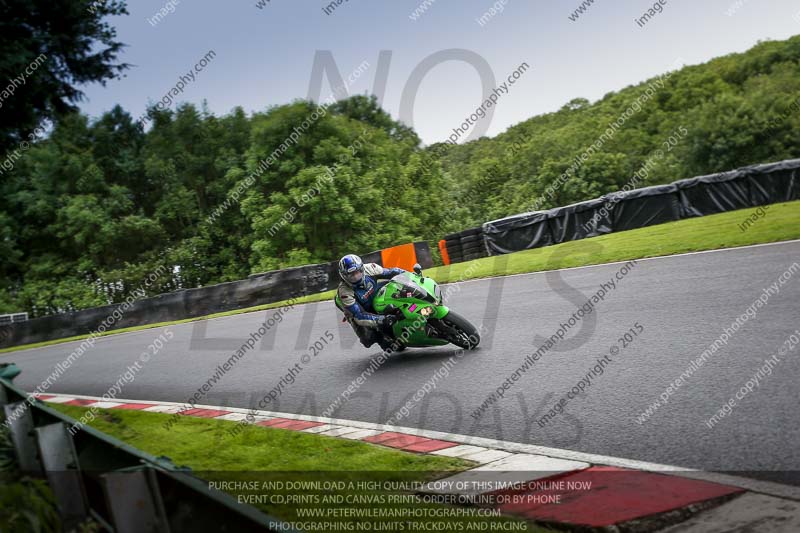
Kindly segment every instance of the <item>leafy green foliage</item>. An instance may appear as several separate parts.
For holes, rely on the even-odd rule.
[[[545,199],[537,208],[549,208],[595,197],[622,188],[679,127],[688,132],[656,161],[638,187],[742,166],[800,156],[800,113],[796,112],[800,86],[800,36],[785,41],[761,43],[746,53],[731,55],[672,73],[646,102],[578,166],[574,163],[647,89],[650,81],[609,94],[597,102],[576,98],[557,111],[519,123],[500,135],[460,145],[438,144],[423,149],[415,132],[388,116],[373,97],[355,96],[320,110],[312,102],[298,101],[248,116],[239,108],[220,118],[190,104],[152,113],[152,127],[145,133],[120,106],[93,121],[79,114],[63,115],[48,138],[34,144],[0,182],[0,312],[25,310],[37,316],[121,301],[159,267],[166,273],[145,290],[150,294],[240,279],[255,272],[332,260],[347,252],[362,253],[414,240],[438,241],[446,233],[471,227],[486,221],[533,209],[538,198]],[[562,180],[551,196],[547,188]]]
[[[4,154],[13,148],[45,119],[53,119],[75,109],[75,104],[82,99],[83,93],[75,86],[91,82],[104,82],[120,75],[129,65],[115,62],[123,45],[116,40],[116,33],[106,17],[127,14],[124,1],[106,0],[99,2],[92,0],[56,0],[48,1],[4,0],[0,5],[0,77],[4,90],[10,81],[25,76],[18,83],[20,89],[2,103],[3,121],[0,125],[0,153]]]
[[[8,427],[4,423],[0,425],[0,531],[11,533],[48,532],[61,531],[60,523],[55,500],[51,491],[46,482],[21,475],[16,459],[13,445]]]
[[[800,113],[787,112],[800,95],[800,36],[785,41],[760,43],[748,52],[717,58],[703,65],[685,67],[671,74],[660,89],[624,122],[623,126],[558,187],[552,199],[546,196],[541,208],[548,208],[584,200],[621,188],[676,129],[683,126],[689,134],[661,159],[641,186],[666,183],[688,177],[800,156]],[[556,112],[538,116],[518,124],[492,139],[485,139],[455,147],[440,158],[446,175],[455,177],[457,186],[469,186],[491,173],[499,179],[486,190],[485,200],[467,224],[455,220],[452,230],[462,229],[472,224],[531,210],[533,202],[586,150],[640,97],[655,80],[649,80],[610,94],[591,104],[584,99],[572,100]]]
[[[52,493],[45,481],[28,478],[23,478],[18,481],[0,486],[0,528],[5,532],[11,533],[50,532],[60,531],[60,522]]]

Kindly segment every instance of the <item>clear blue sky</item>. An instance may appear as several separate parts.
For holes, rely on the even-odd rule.
[[[493,0],[434,0],[417,21],[408,17],[424,0],[379,1],[346,0],[327,16],[322,9],[332,0],[270,0],[262,10],[255,6],[258,0],[224,2],[182,0],[155,27],[148,22],[169,0],[141,0],[129,5],[130,16],[112,18],[120,40],[128,45],[120,59],[134,65],[122,80],[84,87],[87,98],[80,108],[94,118],[118,103],[137,118],[149,102],[155,102],[210,49],[216,51],[216,57],[178,99],[200,105],[204,100],[214,114],[225,114],[238,104],[250,113],[307,96],[316,50],[330,50],[344,77],[366,60],[370,67],[350,89],[350,94],[372,92],[380,50],[392,51],[383,106],[398,119],[402,92],[413,69],[432,53],[454,48],[471,50],[486,60],[499,83],[523,61],[532,67],[498,102],[487,132],[492,136],[531,116],[556,110],[572,98],[584,97],[594,101],[611,92],[666,71],[679,59],[684,64],[696,64],[727,53],[744,51],[763,39],[784,39],[800,32],[800,3],[787,0],[668,0],[662,11],[641,28],[635,22],[653,2],[624,0],[597,0],[574,22],[568,18],[582,0],[541,1],[506,0],[502,10],[482,26],[475,20],[497,3]],[[450,61],[439,64],[424,78],[415,101],[412,123],[426,144],[441,141],[481,103],[481,82],[475,69],[465,62]],[[332,91],[327,82],[323,83],[323,99]]]

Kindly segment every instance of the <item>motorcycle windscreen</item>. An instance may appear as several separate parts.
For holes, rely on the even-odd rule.
[[[391,281],[401,286],[395,294],[389,295],[394,298],[413,298],[427,301],[434,302],[434,297],[428,291],[413,280],[406,272],[393,277]]]

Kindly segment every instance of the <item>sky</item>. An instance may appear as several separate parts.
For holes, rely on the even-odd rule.
[[[761,40],[781,40],[800,33],[800,4],[793,0],[664,0],[659,2],[624,0],[595,0],[575,17],[575,10],[592,0],[384,0],[240,0],[222,3],[209,0],[140,0],[129,3],[127,16],[109,18],[126,47],[119,59],[132,65],[123,79],[81,87],[87,97],[78,107],[93,118],[119,104],[136,118],[178,83],[211,50],[214,56],[183,88],[176,101],[205,105],[216,115],[225,115],[238,105],[250,114],[303,97],[325,102],[334,89],[326,78],[318,91],[310,91],[313,71],[331,57],[348,86],[348,94],[371,94],[379,90],[383,107],[393,116],[414,127],[425,144],[443,141],[491,94],[496,94],[491,113],[458,137],[461,143],[480,134],[493,136],[533,116],[557,110],[572,99],[580,97],[595,101],[607,94],[681,66],[702,63],[718,56],[745,51]],[[501,86],[520,65],[526,65],[513,85]],[[650,8],[653,15],[642,23],[641,18]]]

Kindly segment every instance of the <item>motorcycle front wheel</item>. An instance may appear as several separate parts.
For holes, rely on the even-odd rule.
[[[444,337],[451,343],[465,350],[471,350],[477,347],[480,342],[480,335],[477,329],[465,318],[450,310],[445,317],[439,320],[442,327],[439,328]]]

